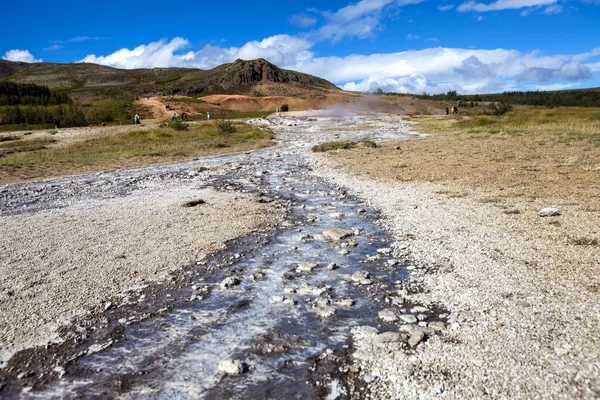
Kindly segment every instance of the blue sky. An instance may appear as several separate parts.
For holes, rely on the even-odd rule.
[[[4,5],[0,35],[0,54],[4,59],[32,62],[93,62],[120,68],[191,67],[206,69],[237,59],[265,58],[279,66],[321,76],[346,89],[366,91],[380,87],[387,91],[437,93],[456,89],[461,93],[484,93],[508,90],[546,90],[600,86],[600,0],[462,0],[458,1],[408,0],[317,1],[309,0],[255,2],[232,0],[225,2],[135,2],[106,0],[101,2],[73,1],[48,2],[25,0]]]

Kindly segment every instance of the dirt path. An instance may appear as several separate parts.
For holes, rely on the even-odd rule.
[[[153,119],[146,119],[142,120],[142,123],[158,123],[164,121],[172,116],[173,111],[167,111],[163,102],[161,98],[157,97],[151,98],[142,98],[136,101],[136,104],[150,109],[153,115]]]

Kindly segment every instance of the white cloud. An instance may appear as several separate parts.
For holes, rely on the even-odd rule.
[[[558,0],[498,0],[488,4],[475,2],[471,0],[460,5],[457,10],[461,12],[466,12],[470,11],[481,12],[495,11],[509,9],[516,9],[539,6],[555,4]]]
[[[90,55],[83,60],[122,68],[189,67],[208,69],[239,58],[246,59],[264,58],[281,67],[311,74],[327,79],[349,90],[368,91],[381,86],[386,91],[421,93],[438,93],[456,89],[459,93],[485,93],[519,89],[540,83],[547,85],[559,84],[573,86],[584,80],[591,79],[600,68],[600,63],[594,64],[600,54],[600,47],[584,53],[548,55],[535,51],[526,53],[508,49],[479,49],[435,47],[421,50],[412,50],[395,53],[318,57],[311,50],[314,44],[305,39],[286,35],[277,35],[258,41],[251,41],[240,47],[222,47],[218,45],[208,45],[197,51],[188,49],[189,43],[185,38],[175,38],[170,41],[163,40],[139,46],[133,49],[122,49],[105,56]]]
[[[100,37],[79,36],[78,36],[68,40],[68,42],[78,42],[93,41],[97,41],[104,40],[104,38]]]
[[[450,5],[440,6],[439,5],[438,10],[443,11],[447,11],[452,9],[453,7],[454,9],[454,4],[448,4]]]
[[[313,54],[308,50],[311,46],[306,40],[285,35],[276,35],[260,41],[251,41],[240,47],[234,47],[226,48],[218,46],[208,45],[196,52],[192,51],[181,53],[183,49],[188,47],[189,43],[186,39],[177,37],[168,42],[163,40],[139,46],[133,49],[121,49],[106,56],[89,55],[78,62],[88,62],[128,69],[139,68],[169,67],[188,67],[206,69],[210,69],[222,64],[231,62],[238,58],[248,59],[264,58],[283,68],[291,67],[304,60],[312,58]]]
[[[55,51],[59,49],[63,48],[63,46],[59,44],[54,44],[48,47],[43,49],[45,51]]]
[[[27,50],[12,49],[6,52],[2,59],[10,61],[18,61],[22,62],[31,63],[42,62],[42,59],[35,59],[33,55]]]
[[[558,5],[552,5],[546,8],[545,7],[544,13],[548,15],[554,15],[562,13],[563,9],[562,6]]]
[[[412,34],[408,34],[407,37],[408,40],[419,39],[420,37],[420,36]]]
[[[374,32],[381,27],[381,21],[382,15],[387,10],[413,4],[417,4],[426,0],[362,0],[357,3],[342,8],[334,12],[322,12],[323,16],[327,19],[327,23],[318,29],[311,32],[306,36],[309,41],[330,40],[335,42],[339,41],[346,37],[366,38],[373,35]]]
[[[291,17],[290,18],[290,22],[295,25],[306,28],[306,27],[310,27],[314,26],[318,22],[317,18],[303,14],[299,14],[301,15],[295,15]]]

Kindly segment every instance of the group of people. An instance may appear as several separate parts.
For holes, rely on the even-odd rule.
[[[454,114],[458,114],[459,113],[458,109],[458,105],[454,106],[453,105],[450,109],[447,104],[445,108],[446,115],[449,115],[450,113]]]

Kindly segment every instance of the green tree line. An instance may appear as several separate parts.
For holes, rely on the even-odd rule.
[[[0,124],[5,125],[19,125],[24,124],[28,125],[49,124],[53,123],[55,117],[59,118],[61,127],[84,126],[88,125],[85,115],[78,109],[71,104],[65,105],[61,105],[55,106],[11,106],[5,107],[5,110],[0,119]]]
[[[570,90],[572,91],[528,92],[514,91],[495,94],[460,95],[455,91],[450,91],[445,94],[440,94],[430,95],[426,93],[417,97],[425,99],[434,100],[446,101],[454,103],[458,101],[471,102],[497,102],[505,104],[513,104],[539,106],[554,107],[566,106],[581,107],[600,107],[600,90]]]
[[[48,87],[34,84],[21,84],[4,81],[0,83],[0,106],[32,105],[33,106],[46,106],[64,104],[72,104],[72,101],[67,94],[60,94],[52,92]]]

